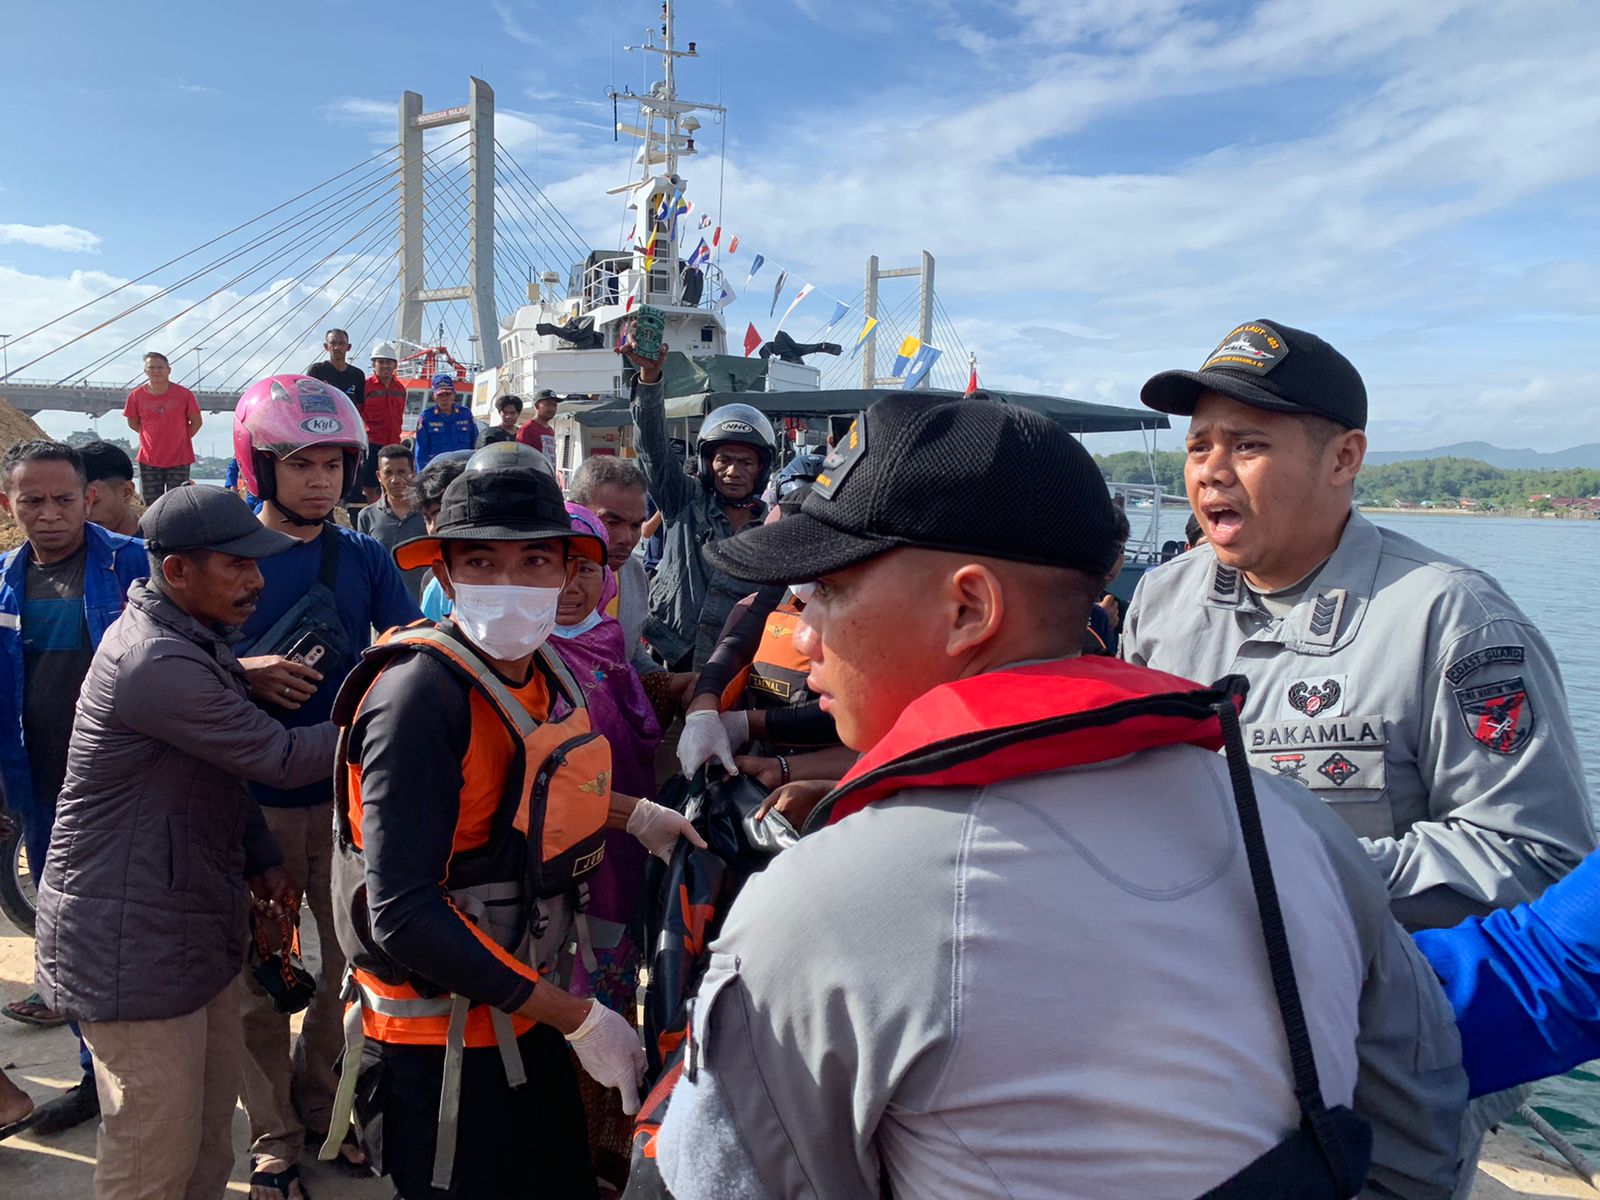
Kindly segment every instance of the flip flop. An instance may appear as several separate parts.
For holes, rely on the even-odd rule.
[[[300,1176],[299,1165],[295,1164],[279,1172],[270,1172],[253,1170],[248,1181],[250,1187],[263,1186],[275,1189],[287,1200],[290,1196],[290,1186],[299,1183],[303,1200],[311,1200],[311,1195]]]
[[[68,1017],[52,1014],[48,1017],[41,1017],[17,1011],[16,1007],[18,1003],[32,1007],[45,1008],[40,996],[35,991],[22,1001],[13,1003],[0,1008],[0,1014],[20,1023],[39,1028],[58,1028],[68,1023]]]
[[[28,1128],[35,1114],[31,1111],[28,1116],[6,1125],[0,1126],[0,1141],[4,1141],[13,1135],[21,1132]]]

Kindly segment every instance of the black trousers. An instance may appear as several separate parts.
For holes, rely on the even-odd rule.
[[[595,1200],[598,1194],[587,1143],[586,1122],[574,1066],[564,1039],[553,1028],[538,1025],[518,1040],[528,1082],[515,1090],[508,1085],[497,1048],[466,1049],[463,1063],[459,1126],[452,1186],[442,1191],[431,1187],[444,1057],[443,1048],[366,1043],[356,1108],[363,1145],[380,1171],[393,1179],[399,1200]]]

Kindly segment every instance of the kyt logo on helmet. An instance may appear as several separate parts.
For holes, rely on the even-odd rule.
[[[274,502],[294,523],[317,524],[284,509],[278,497],[276,462],[314,447],[338,447],[343,453],[343,486],[340,494],[347,494],[354,483],[367,447],[364,423],[350,398],[335,387],[307,376],[284,374],[261,379],[246,389],[236,405],[233,427],[233,447],[241,478],[251,493],[264,501]]]

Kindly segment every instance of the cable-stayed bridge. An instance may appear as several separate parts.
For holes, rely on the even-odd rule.
[[[34,328],[0,335],[0,395],[23,412],[66,411],[98,416],[121,409],[128,392],[143,380],[142,355],[151,349],[169,356],[173,380],[193,390],[203,409],[230,412],[247,383],[269,374],[299,370],[323,356],[323,330],[334,326],[349,331],[352,360],[364,366],[373,341],[396,340],[401,357],[441,343],[481,367],[500,364],[499,320],[527,301],[532,284],[551,272],[563,279],[590,253],[584,239],[494,135],[493,89],[474,77],[467,104],[429,113],[418,93],[406,92],[398,105],[396,141],[329,178],[272,204],[270,208]]]

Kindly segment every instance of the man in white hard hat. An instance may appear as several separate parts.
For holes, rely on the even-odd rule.
[[[369,446],[361,469],[360,484],[368,504],[376,503],[382,493],[377,473],[381,449],[401,442],[407,390],[396,376],[397,358],[394,344],[387,342],[378,342],[373,346],[370,356],[373,372],[366,380],[364,405],[362,410]]]

